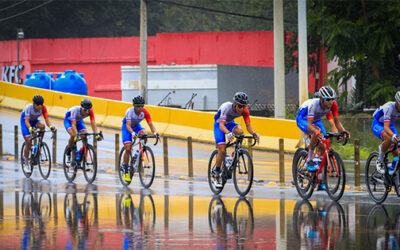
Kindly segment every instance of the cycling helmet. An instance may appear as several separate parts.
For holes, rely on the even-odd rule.
[[[397,91],[396,95],[395,93],[395,98],[396,102],[400,103],[400,91]]]
[[[243,92],[238,92],[234,94],[233,100],[237,103],[243,105],[247,105],[249,103],[247,94]]]
[[[139,96],[134,97],[132,100],[134,106],[144,106],[145,102],[144,98],[142,96],[138,95]]]
[[[37,105],[43,105],[44,101],[44,98],[40,95],[35,95],[33,98],[33,103]]]
[[[88,99],[86,98],[82,100],[81,103],[81,107],[85,109],[87,109],[87,110],[92,108],[92,102]]]
[[[336,94],[334,90],[329,86],[324,86],[320,88],[318,94],[319,92],[319,97],[323,98],[324,99],[334,99],[336,98]]]

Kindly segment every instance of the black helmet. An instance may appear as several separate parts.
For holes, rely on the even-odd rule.
[[[134,97],[132,100],[134,106],[144,106],[145,102],[144,98],[142,96],[138,95],[139,96]]]
[[[81,107],[85,109],[87,109],[87,110],[92,108],[92,102],[88,99],[86,98],[82,100],[81,103]]]
[[[33,98],[33,103],[37,105],[43,105],[44,101],[44,98],[40,95],[35,95]]]
[[[324,86],[319,89],[319,97],[320,97],[324,99],[334,99],[336,98],[336,94],[334,90],[329,86]]]
[[[243,92],[238,92],[234,94],[233,100],[237,103],[243,105],[247,105],[249,103],[247,94]]]

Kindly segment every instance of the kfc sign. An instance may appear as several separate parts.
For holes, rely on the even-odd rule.
[[[21,65],[6,66],[2,66],[2,72],[1,79],[2,81],[11,82],[19,84],[22,84],[23,80],[20,76],[20,72],[22,72],[24,68],[25,67],[21,64]]]

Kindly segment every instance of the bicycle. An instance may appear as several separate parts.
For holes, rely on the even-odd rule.
[[[135,155],[132,155],[132,150],[131,150],[128,164],[130,177],[131,181],[126,181],[124,179],[125,170],[122,164],[125,151],[125,146],[120,150],[119,159],[119,170],[118,172],[121,183],[125,186],[129,186],[132,180],[135,171],[139,172],[139,178],[142,186],[147,189],[152,185],[154,179],[155,173],[155,161],[154,154],[151,148],[146,145],[147,139],[154,138],[157,140],[153,145],[157,145],[160,140],[159,135],[149,135],[146,134],[142,135],[133,137],[132,148],[138,144],[139,149],[135,151]],[[139,139],[137,143],[136,142],[137,139]]]
[[[250,190],[252,186],[254,174],[252,156],[251,158],[250,154],[247,149],[242,148],[243,140],[249,138],[254,139],[254,136],[235,135],[236,140],[233,142],[229,142],[226,146],[226,148],[233,147],[234,145],[234,150],[232,154],[232,163],[227,166],[225,160],[223,161],[223,165],[222,172],[220,177],[214,177],[213,172],[215,168],[215,160],[219,150],[214,150],[211,155],[209,160],[208,169],[208,181],[211,191],[216,195],[221,193],[227,181],[233,177],[233,181],[235,188],[237,192],[240,196],[246,196]],[[217,178],[222,178],[222,187],[216,187],[214,183]],[[256,144],[257,140],[253,140],[255,141],[250,145],[252,147]],[[243,178],[242,178],[238,175],[243,175]],[[227,154],[224,159],[226,160]]]
[[[63,158],[63,168],[65,176],[68,182],[73,182],[76,176],[78,169],[82,169],[86,180],[90,185],[95,180],[97,172],[97,156],[94,147],[88,143],[87,136],[95,136],[99,135],[102,139],[104,138],[102,132],[98,133],[88,133],[78,133],[77,140],[74,144],[72,151],[68,145],[65,148]],[[82,146],[79,150],[79,159],[77,159],[75,151],[76,147],[77,148],[76,144],[78,141],[82,141]],[[75,165],[73,166],[71,159],[75,159]],[[92,176],[89,175],[92,174]]]
[[[322,179],[326,181],[326,191],[329,197],[334,201],[340,200],[344,192],[346,179],[344,164],[339,154],[331,148],[331,138],[337,138],[338,141],[342,141],[342,145],[346,145],[348,138],[345,133],[334,133],[328,132],[323,138],[319,140],[318,144],[321,143],[325,145],[325,150],[317,171],[312,172],[307,170],[306,163],[308,160],[308,145],[303,149],[297,150],[293,160],[292,169],[293,182],[299,195],[304,199],[309,199],[311,196],[316,186],[320,181],[322,174]],[[318,151],[318,145],[315,150]]]
[[[42,178],[46,180],[49,176],[51,171],[51,157],[49,148],[47,144],[43,140],[44,133],[49,132],[53,133],[51,139],[53,139],[55,131],[48,130],[42,131],[35,129],[32,134],[30,140],[32,145],[29,154],[29,162],[25,162],[24,152],[26,144],[26,142],[22,143],[21,154],[21,165],[24,175],[29,179],[32,174],[34,165],[38,165],[40,174],[41,174]],[[26,170],[29,168],[30,172]]]
[[[387,153],[385,153],[383,162],[384,164],[385,173],[383,174],[377,171],[376,164],[379,154],[376,152],[372,152],[369,156],[366,162],[365,171],[365,180],[368,192],[370,196],[375,202],[379,204],[383,203],[386,199],[389,192],[391,191],[392,187],[395,187],[396,194],[400,197],[400,174],[398,165],[398,161],[397,161],[391,174],[388,167],[388,163],[393,161],[393,152],[398,151],[400,142],[396,144],[392,144]]]

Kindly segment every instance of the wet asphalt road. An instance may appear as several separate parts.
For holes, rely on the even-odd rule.
[[[246,199],[239,199],[232,184],[228,184],[220,196],[212,197],[207,182],[201,181],[167,180],[158,177],[149,191],[140,188],[139,180],[135,178],[129,189],[123,188],[116,175],[100,173],[94,184],[87,185],[81,172],[73,185],[66,182],[63,172],[57,169],[52,172],[49,181],[42,180],[36,168],[30,179],[25,178],[18,164],[12,161],[0,161],[0,235],[1,249],[34,249],[38,248],[53,249],[59,248],[76,249],[141,249],[212,248],[223,249],[227,248],[292,249],[326,249],[330,248],[349,249],[385,249],[386,246],[398,244],[400,223],[398,200],[392,193],[384,206],[375,206],[364,192],[346,192],[340,203],[331,202],[325,193],[317,191],[309,202],[298,199],[296,191],[292,188],[268,188],[263,185],[255,185]]]

